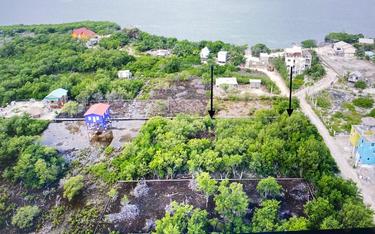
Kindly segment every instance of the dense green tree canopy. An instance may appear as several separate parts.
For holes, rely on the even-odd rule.
[[[272,51],[264,44],[262,44],[258,43],[260,44],[256,44],[250,48],[252,49],[251,50],[252,56],[259,57],[260,53],[269,53]]]

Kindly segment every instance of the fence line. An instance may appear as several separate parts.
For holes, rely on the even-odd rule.
[[[118,183],[127,183],[146,182],[184,182],[192,180],[194,178],[182,178],[180,179],[154,179],[136,180],[120,180],[116,182]],[[258,181],[264,178],[256,178],[240,179],[236,179],[230,178],[232,179],[214,179],[217,181],[221,181],[225,180],[232,181]],[[282,178],[274,178],[278,181],[299,180],[304,181],[306,180],[303,178],[292,178],[284,177]]]

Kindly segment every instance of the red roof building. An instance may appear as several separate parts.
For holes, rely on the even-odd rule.
[[[110,128],[110,104],[99,103],[93,105],[88,109],[84,115],[84,117],[87,127],[90,129],[100,130],[101,129],[108,129],[109,126]]]
[[[109,104],[99,103],[98,103],[91,106],[90,107],[86,112],[84,115],[85,116],[94,114],[95,115],[103,116],[108,110],[110,106]]]
[[[96,36],[97,34],[94,32],[88,29],[83,27],[83,28],[74,29],[72,33],[72,37],[78,39],[82,39],[87,40],[91,38]]]

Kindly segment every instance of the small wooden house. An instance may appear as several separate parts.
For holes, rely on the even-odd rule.
[[[85,122],[88,128],[92,130],[96,130],[98,131],[102,130],[106,130],[110,127],[111,123],[110,118],[110,105],[108,104],[102,103],[98,103],[93,105],[88,109],[84,115]]]
[[[68,91],[64,89],[60,88],[55,90],[54,90],[44,98],[44,100],[50,107],[51,108],[60,108],[68,101],[68,97],[67,95]]]

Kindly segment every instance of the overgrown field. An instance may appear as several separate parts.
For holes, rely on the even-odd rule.
[[[178,79],[185,79],[191,76],[198,76],[209,80],[209,65],[201,65],[199,55],[200,49],[206,46],[210,48],[211,52],[210,63],[212,63],[218,51],[222,49],[229,51],[229,60],[227,65],[219,67],[215,71],[218,75],[236,71],[236,66],[243,62],[244,47],[227,44],[220,41],[213,42],[207,41],[196,42],[180,41],[174,38],[167,38],[148,34],[137,29],[119,30],[119,26],[113,23],[101,22],[82,22],[76,23],[56,25],[16,26],[0,26],[0,31],[5,43],[0,48],[0,107],[12,101],[32,98],[42,99],[51,91],[60,87],[69,90],[70,98],[84,104],[93,101],[127,99],[133,99],[148,81],[155,79],[171,78]],[[99,47],[88,49],[84,41],[76,40],[71,37],[71,29],[84,26],[102,35],[110,36],[100,40]],[[172,56],[162,57],[150,56],[145,52],[159,49],[167,49],[172,52]],[[136,79],[117,79],[117,70],[130,69]],[[127,47],[132,48],[136,53],[130,55],[124,48]]]

